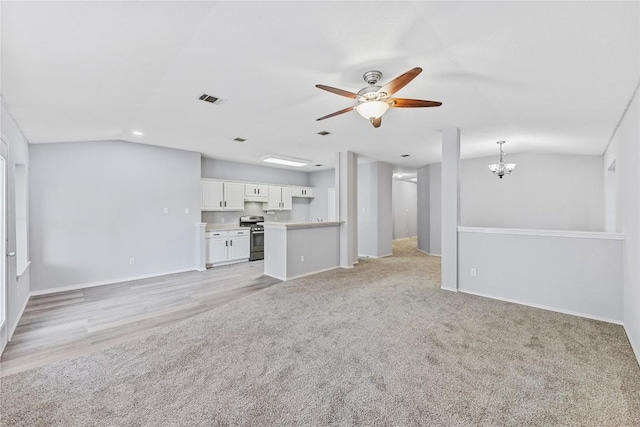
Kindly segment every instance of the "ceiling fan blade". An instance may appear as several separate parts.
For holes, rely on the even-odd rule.
[[[352,111],[355,107],[356,106],[351,106],[349,107],[344,109],[333,113],[322,117],[315,120],[318,121],[322,120],[332,117],[345,113]]]
[[[405,86],[410,82],[418,75],[422,72],[422,68],[416,67],[412,69],[396,78],[385,85],[377,91],[379,93],[384,92],[389,96],[396,92]]]
[[[393,107],[400,108],[407,108],[430,107],[437,107],[442,105],[442,102],[423,100],[410,99],[398,98],[391,98],[386,101]]]
[[[332,93],[333,93],[353,99],[356,99],[357,95],[357,94],[340,89],[331,87],[329,86],[317,84],[316,87]]]
[[[378,117],[378,118],[371,119],[371,123],[373,124],[374,128],[376,128],[380,127],[382,119],[382,117]]]

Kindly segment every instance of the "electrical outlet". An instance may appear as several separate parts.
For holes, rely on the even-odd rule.
[[[189,208],[185,208],[184,212],[185,214],[189,214],[190,213]]]
[[[133,258],[129,258],[129,265],[131,265],[135,264],[135,259]]]
[[[305,257],[303,254],[301,257],[301,262],[304,262],[305,261]]]
[[[223,218],[225,217],[221,218],[221,223],[224,223],[225,222],[225,218]]]
[[[471,272],[470,270],[471,276],[475,277],[476,275],[477,277],[477,272],[476,268],[471,268]]]
[[[271,261],[271,256],[269,253],[268,258],[268,260]]]
[[[164,214],[168,214],[169,213],[169,209],[168,208],[164,208]]]

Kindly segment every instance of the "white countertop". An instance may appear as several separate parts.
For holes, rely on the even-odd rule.
[[[233,224],[210,224],[208,222],[205,228],[205,231],[220,231],[239,230],[249,228],[247,227],[240,227],[239,225]]]
[[[321,222],[265,222],[264,225],[265,228],[310,228],[325,227],[338,226],[344,223],[344,221],[323,221]]]

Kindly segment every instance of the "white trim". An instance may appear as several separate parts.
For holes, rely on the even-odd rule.
[[[459,289],[459,291],[468,294],[517,304],[537,308],[560,313],[606,322],[619,325],[624,325],[622,321],[599,316],[591,315],[584,313],[538,304],[530,303],[526,303],[518,300],[500,297],[492,295],[463,289]]]
[[[370,259],[375,259],[387,257],[394,255],[391,253],[389,254],[377,256],[370,255],[358,254],[358,258],[359,257]]]
[[[28,302],[31,296],[31,292],[24,300],[23,306],[22,307],[19,311],[19,313],[13,326],[10,331],[8,331],[7,337],[7,341],[10,341],[19,323],[19,322],[23,315],[26,308]]]
[[[264,228],[284,228],[288,229],[303,228],[310,228],[325,227],[338,226],[344,223],[344,221],[332,221],[310,222],[284,223],[272,222],[264,221]]]
[[[627,336],[627,338],[630,344],[638,362],[640,365],[640,347],[632,340],[632,336],[627,329],[626,324],[623,324],[624,329]]]
[[[451,292],[453,292],[457,293],[458,291],[458,289],[452,288],[442,287],[442,285],[440,289],[443,290]]]
[[[292,280],[304,277],[311,275],[320,273],[340,268],[339,266],[334,266],[336,267],[331,267],[302,274],[286,278],[279,277],[275,275],[269,274],[265,272],[264,274],[271,277],[275,278],[279,280],[286,281]]]
[[[580,238],[615,240],[624,240],[624,234],[615,233],[599,232],[574,231],[562,230],[545,230],[523,229],[493,228],[470,227],[458,226],[458,232],[474,233],[495,234],[522,235],[553,237]]]
[[[7,328],[7,324],[6,319],[2,326],[0,326],[0,354],[1,356],[8,343]]]
[[[209,267],[206,268],[212,268],[229,265],[236,264],[249,261],[249,258],[242,258],[244,259],[235,260],[231,260],[225,261],[218,263],[213,264],[209,263],[205,264]],[[205,271],[203,270],[197,270],[200,271]]]
[[[429,256],[440,257],[441,257],[441,254],[435,254],[429,253],[425,251],[418,248],[417,249],[418,251],[425,254]]]
[[[41,290],[31,291],[28,297],[35,296],[46,295],[48,294],[69,291],[105,285],[115,284],[119,283],[150,278],[194,271],[198,271],[194,268],[187,268],[189,269],[178,270],[154,274],[135,276],[124,278],[120,278],[100,281],[88,283],[72,285]]]
[[[18,281],[19,281],[21,277],[21,275],[22,277],[29,267],[31,263],[31,261],[27,261],[23,268],[21,269],[22,270],[18,269],[18,273],[16,279]]]

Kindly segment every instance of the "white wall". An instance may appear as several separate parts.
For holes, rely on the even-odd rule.
[[[195,268],[195,223],[200,222],[200,153],[116,141],[40,144],[31,146],[30,219],[30,240],[32,259],[31,291],[34,291],[99,282],[111,282],[134,277],[156,275]],[[134,264],[130,264],[130,258],[134,258]]]
[[[594,233],[562,232],[550,233],[530,231],[491,230],[460,227],[458,238],[458,283],[460,291],[602,320],[620,323],[623,317],[622,296],[622,252],[623,242],[620,237]],[[471,268],[476,269],[476,276],[472,275]]]
[[[417,236],[418,232],[417,227],[417,207],[418,199],[416,183],[394,179],[392,189],[393,221],[393,239],[397,239]]]
[[[429,165],[429,174],[430,190],[429,194],[430,226],[430,232],[429,236],[430,242],[430,250],[429,254],[436,255],[441,255],[441,176],[442,172],[440,163]]]
[[[462,160],[461,165],[460,185],[461,221],[462,226],[560,230],[604,231],[604,202],[603,195],[604,181],[602,173],[603,161],[602,156],[521,154],[507,154],[506,161],[519,164],[514,173],[501,179],[491,174],[486,165],[497,162],[497,156]]]
[[[616,166],[616,182],[615,186],[616,214],[616,230],[624,235],[622,259],[624,275],[623,300],[624,322],[628,337],[640,363],[640,165],[640,112],[637,88],[634,96],[608,148],[605,153],[602,174],[606,174],[610,164],[615,160]]]
[[[202,178],[222,179],[236,181],[257,182],[271,184],[309,186],[309,173],[279,168],[247,164],[207,158],[201,158]],[[232,212],[202,212],[202,221],[208,223],[238,224],[240,216],[253,215],[264,216],[266,221],[306,221],[310,219],[310,207],[311,199],[301,198],[293,198],[292,211],[279,211],[269,214],[262,210],[262,203],[245,203],[245,210]]]
[[[310,201],[309,208],[309,216],[310,220],[315,221],[319,219],[325,221],[329,220],[328,213],[328,188],[336,188],[335,175],[335,168],[321,171],[309,173],[309,185],[315,188],[315,197]]]
[[[17,125],[12,118],[4,103],[4,99],[0,99],[0,128],[2,139],[8,144],[7,175],[7,252],[20,250],[28,252],[20,254],[29,259],[29,247],[22,244],[18,249],[16,242],[16,197],[21,198],[25,195],[16,195],[15,182],[15,173],[16,165],[23,165],[27,183],[29,179],[30,162],[29,153],[29,144]],[[6,297],[7,320],[0,330],[0,352],[4,347],[6,341],[13,333],[28,299],[30,288],[30,267],[20,273],[19,281],[17,275],[16,257],[7,257],[7,292]]]
[[[393,226],[392,215],[392,179],[393,169],[390,164],[381,162],[359,162],[358,167],[358,251],[359,256],[376,257],[392,255],[392,231]]]
[[[417,184],[418,198],[417,211],[418,249],[430,255],[441,255],[441,163],[424,166],[418,170],[418,180]]]

